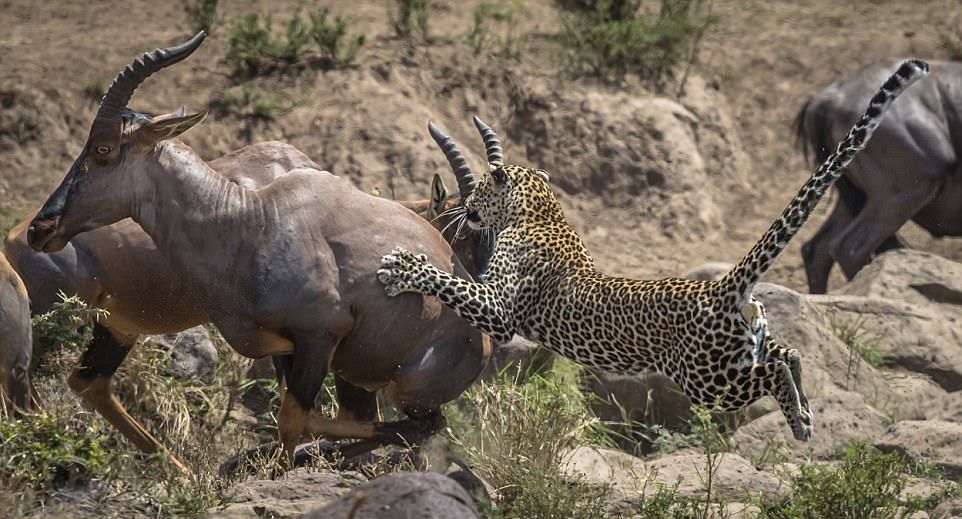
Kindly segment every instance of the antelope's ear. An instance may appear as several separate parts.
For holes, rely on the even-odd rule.
[[[156,117],[136,129],[131,136],[131,141],[142,146],[152,146],[164,140],[178,136],[204,120],[208,113],[206,110],[198,113],[183,115],[182,108],[175,112]]]
[[[549,176],[547,171],[542,169],[536,169],[536,172],[545,182],[549,182]]]
[[[439,174],[435,174],[431,183],[431,193],[428,211],[428,220],[434,220],[440,213],[444,211],[448,198],[448,192]]]

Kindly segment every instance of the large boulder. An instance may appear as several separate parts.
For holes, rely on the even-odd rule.
[[[207,514],[206,519],[259,519],[265,517],[277,519],[296,518],[327,504],[347,493],[353,487],[365,481],[363,477],[353,472],[332,473],[326,472],[311,472],[304,469],[297,469],[286,474],[283,478],[275,480],[255,480],[242,483],[228,490],[221,509]]]
[[[883,298],[843,295],[811,296],[811,303],[821,308],[833,319],[836,326],[849,327],[851,332],[859,335],[859,340],[880,353],[885,364],[928,376],[946,391],[957,391],[962,389],[962,314],[948,305],[928,303],[918,303]]]
[[[938,420],[929,420],[925,421],[903,421],[895,424],[879,439],[874,443],[875,447],[885,452],[898,452],[913,459],[930,461],[940,467],[948,477],[957,480],[962,479],[962,424]]]
[[[832,293],[901,300],[918,304],[936,303],[954,306],[958,310],[962,311],[962,264],[931,253],[908,249],[895,249],[880,255],[864,268],[847,284]]]
[[[882,254],[860,271],[852,281],[827,296],[813,298],[813,302],[821,306],[842,323],[857,324],[867,331],[868,336],[886,357],[888,362],[904,370],[928,375],[946,391],[962,390],[962,283],[962,264],[925,252],[900,249]]]
[[[833,333],[832,316],[811,302],[811,298],[784,287],[768,283],[759,283],[752,292],[765,306],[771,331],[776,341],[787,347],[799,350],[802,360],[802,377],[803,385],[809,400],[849,391],[860,394],[876,408],[885,408],[897,413],[917,408],[918,403],[913,395],[907,395],[892,388],[883,374],[866,362],[859,362],[858,353],[853,351]],[[819,418],[816,413],[815,422],[817,436]]]
[[[464,489],[451,479],[443,475],[432,473],[398,473],[376,479],[355,488],[346,495],[329,504],[306,515],[305,519],[349,518],[354,519],[387,519],[406,518],[429,519],[481,519],[480,515],[473,500]]]

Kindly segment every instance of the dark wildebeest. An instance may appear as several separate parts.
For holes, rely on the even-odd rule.
[[[853,161],[837,184],[840,197],[831,214],[812,239],[803,245],[802,250],[810,293],[825,293],[832,264],[837,261],[849,279],[870,261],[872,254],[902,246],[894,233],[911,219],[934,236],[962,236],[962,171],[959,160],[962,149],[962,63],[932,61],[930,79],[907,91],[901,101],[893,106],[870,144]],[[819,164],[859,115],[861,100],[873,93],[879,81],[883,81],[899,61],[893,60],[870,64],[831,85],[805,103],[796,117],[795,130],[801,148],[814,164]]]

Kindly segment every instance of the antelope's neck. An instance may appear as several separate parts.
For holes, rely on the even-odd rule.
[[[175,141],[159,144],[144,166],[146,173],[146,184],[132,204],[131,216],[151,237],[158,248],[175,269],[196,278],[222,275],[243,252],[245,240],[252,234],[269,227],[263,202],[256,192],[245,189],[212,169],[188,147]]]

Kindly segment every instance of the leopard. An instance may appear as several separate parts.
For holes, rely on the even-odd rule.
[[[620,374],[660,372],[675,382],[692,403],[725,412],[738,411],[767,395],[775,398],[796,440],[810,441],[814,430],[813,414],[802,384],[801,357],[797,349],[786,347],[773,338],[764,306],[752,295],[752,290],[797,233],[825,193],[856,154],[867,144],[889,105],[910,85],[929,72],[927,63],[916,59],[904,61],[872,98],[866,110],[826,160],[816,168],[778,218],[739,262],[718,280],[661,279],[641,280],[607,275],[599,271],[581,238],[566,220],[561,204],[550,188],[546,170],[504,163],[500,142],[489,125],[474,117],[487,151],[488,169],[459,209],[469,228],[493,230],[496,234],[495,248],[484,274],[476,281],[462,279],[436,268],[424,257],[398,247],[383,258],[376,275],[390,297],[409,291],[436,298],[498,343],[508,342],[516,333],[582,365]],[[452,148],[449,137],[441,148]]]

